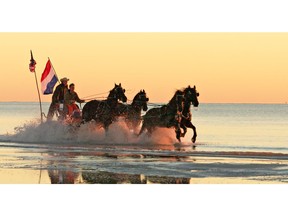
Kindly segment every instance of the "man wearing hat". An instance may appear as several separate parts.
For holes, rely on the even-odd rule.
[[[48,121],[52,120],[53,117],[55,112],[58,110],[60,111],[60,104],[63,104],[64,100],[64,96],[66,92],[67,90],[68,92],[68,83],[69,79],[65,77],[61,79],[60,78],[61,84],[58,85],[55,90],[52,97],[52,102],[49,108],[48,115],[47,114],[47,119]],[[63,118],[62,112],[58,112],[60,113],[60,117]]]
[[[67,111],[66,113],[71,116],[74,110],[78,110],[79,109],[77,105],[76,106],[75,102],[82,103],[86,102],[84,101],[86,100],[81,100],[78,95],[75,91],[75,84],[73,83],[69,85],[69,88],[67,92],[65,93],[64,98],[64,104]]]

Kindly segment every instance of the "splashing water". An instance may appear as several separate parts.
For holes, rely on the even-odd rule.
[[[64,125],[56,121],[46,122],[41,124],[38,119],[24,124],[15,128],[15,134],[9,135],[1,135],[0,139],[3,141],[26,143],[53,143],[57,144],[68,143],[97,144],[167,144],[172,144],[176,143],[175,133],[173,129],[160,128],[156,128],[151,137],[144,133],[139,136],[129,129],[123,120],[115,122],[109,126],[109,129],[106,134],[104,129],[98,126],[93,122],[87,123],[77,128],[68,125]]]

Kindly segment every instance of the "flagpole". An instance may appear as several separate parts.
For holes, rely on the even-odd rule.
[[[40,93],[38,85],[37,77],[35,68],[36,62],[33,58],[32,50],[30,50],[31,58],[29,66],[29,68],[31,72],[34,72],[35,79],[38,95],[40,107],[40,111],[41,123],[43,123],[43,116],[42,105],[41,100]]]
[[[43,122],[43,115],[42,106],[40,94],[38,84],[36,72],[36,69],[34,72],[36,84],[37,89],[38,93],[39,102],[40,106],[41,122],[42,124]]]
[[[49,60],[52,67],[55,73],[58,80],[58,84],[59,82],[61,85],[61,81],[60,83],[59,78],[53,65],[49,57],[48,56],[48,60]]]

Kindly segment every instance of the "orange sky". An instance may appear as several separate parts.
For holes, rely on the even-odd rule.
[[[39,81],[49,56],[59,77],[69,76],[71,82],[76,83],[76,90],[81,98],[90,95],[108,91],[114,86],[114,82],[120,83],[128,90],[126,94],[130,100],[141,89],[145,89],[150,98],[150,102],[167,102],[172,96],[176,89],[189,85],[196,85],[200,94],[199,101],[217,103],[284,103],[288,101],[288,33],[0,33],[0,68],[1,74],[0,101],[38,101],[34,77],[28,68],[31,48],[37,62],[36,70]],[[51,101],[51,95],[46,96],[42,95],[42,101]]]

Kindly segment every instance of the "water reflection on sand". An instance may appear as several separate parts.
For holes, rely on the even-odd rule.
[[[279,154],[243,152],[203,152],[194,150],[191,145],[133,146],[117,146],[113,145],[109,146],[93,145],[84,146],[74,145],[53,145],[21,144],[5,143],[0,146],[0,183],[5,184],[20,183],[39,184],[199,184],[222,184],[237,183],[241,184],[272,183],[286,183],[288,180],[288,155],[283,154]]]
[[[113,173],[104,171],[90,172],[81,172],[77,173],[70,171],[62,171],[48,170],[49,176],[52,184],[190,184],[190,178],[165,177],[163,176],[146,176],[142,174],[133,174]]]

